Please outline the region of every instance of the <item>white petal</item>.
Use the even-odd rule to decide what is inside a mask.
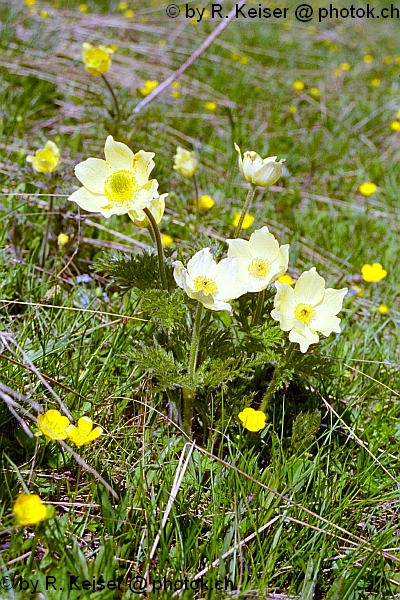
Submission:
[[[312,321],[312,328],[322,333],[326,336],[333,332],[340,333],[340,320],[336,315],[342,308],[343,299],[347,292],[347,287],[340,290],[329,288],[325,291],[325,296],[321,304],[316,307],[316,315]]]
[[[316,268],[314,267],[302,274],[295,285],[294,291],[297,304],[298,303],[310,304],[314,306],[321,302],[324,297],[325,289],[325,280],[316,272]]]
[[[217,311],[227,310],[228,312],[232,313],[232,308],[230,304],[215,298],[212,294],[207,294],[207,295],[202,292],[197,292],[197,293],[190,295],[190,297],[197,300],[203,304],[206,308],[210,310]]]
[[[326,336],[329,336],[332,332],[339,333],[341,332],[340,323],[341,319],[336,316],[331,315],[323,319],[314,318],[311,322],[312,328]]]
[[[214,296],[219,299],[229,300],[237,298],[247,292],[247,284],[239,279],[237,261],[235,258],[225,258],[218,263],[218,273],[216,278],[216,282],[218,286],[218,290]]]
[[[280,178],[282,171],[282,164],[279,162],[275,162],[276,157],[268,157],[270,158],[264,159],[262,167],[254,173],[254,182],[260,185],[267,186],[272,185]]]
[[[136,180],[139,185],[144,185],[148,181],[150,172],[151,172],[155,165],[154,161],[152,160],[155,155],[153,152],[148,152],[141,150],[134,155],[132,167],[134,171]]]
[[[289,257],[288,253],[289,245],[283,245],[279,250],[277,255],[274,260],[270,262],[270,271],[269,275],[271,284],[273,282],[286,272],[288,267],[288,261]]]
[[[246,151],[243,156],[243,169],[245,177],[250,181],[253,181],[254,174],[258,171],[263,168],[263,159],[256,152],[252,151]]]
[[[81,187],[72,194],[68,199],[77,203],[81,208],[90,212],[101,212],[101,207],[105,205],[108,201],[106,197],[101,195],[93,194],[88,190],[84,187]]]
[[[270,262],[275,259],[279,251],[279,244],[273,234],[269,232],[268,228],[265,226],[260,229],[255,231],[250,237],[249,244],[250,250],[253,257],[265,258]]]
[[[226,239],[229,246],[228,253],[228,258],[237,258],[239,263],[244,261],[246,265],[253,259],[250,249],[249,242],[245,240],[241,239]]]
[[[173,273],[175,281],[180,288],[184,289],[184,272],[186,272],[186,270],[181,261],[174,261],[173,263],[174,271]]]
[[[241,151],[239,147],[235,142],[234,145],[235,148],[238,153],[238,163],[239,169],[242,175],[244,176],[243,167],[243,163]]]
[[[106,138],[104,153],[106,160],[112,168],[114,170],[127,170],[132,171],[133,164],[134,158],[134,154],[127,145],[120,142],[116,142],[111,135]]]
[[[127,211],[125,212],[132,211],[135,213],[135,217],[140,218],[140,211],[144,209],[144,208],[148,208],[153,199],[158,197],[157,188],[158,190],[158,181],[154,179],[147,182],[136,194],[132,203],[127,204]]]
[[[277,291],[274,301],[274,310],[270,313],[273,319],[280,322],[280,326],[283,331],[289,331],[293,326],[295,320],[294,313],[295,305],[296,305],[293,288],[287,284],[279,282],[275,282],[275,284]]]
[[[217,268],[217,264],[212,255],[209,248],[205,248],[196,253],[189,261],[187,265],[187,269],[190,276],[193,280],[198,276],[205,276],[215,280],[218,272]]]
[[[93,193],[98,194],[104,194],[105,184],[106,179],[111,175],[112,170],[105,160],[93,158],[89,158],[75,166],[75,175],[86,188]]]
[[[325,313],[329,313],[335,315],[342,309],[343,300],[347,293],[349,289],[345,288],[338,290],[331,288],[326,288],[324,298],[320,305],[316,307],[318,315]]]
[[[317,333],[313,331],[308,327],[301,332],[296,329],[291,329],[289,336],[289,341],[300,344],[300,351],[303,353],[307,352],[309,345],[319,342],[319,337]]]

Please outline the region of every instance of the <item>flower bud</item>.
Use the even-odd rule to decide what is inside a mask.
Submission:
[[[194,153],[184,149],[178,145],[177,152],[174,157],[174,168],[182,177],[189,178],[193,176],[198,167],[198,161]]]
[[[44,147],[36,151],[35,155],[27,155],[26,161],[32,164],[33,169],[41,173],[52,172],[56,171],[60,165],[60,152],[56,144],[51,141],[47,141]]]
[[[239,168],[243,176],[247,181],[256,186],[265,187],[273,185],[280,177],[282,173],[282,164],[285,159],[281,159],[280,161],[276,161],[276,156],[270,157],[263,159],[254,151],[246,151],[242,157],[239,146],[235,143],[235,148],[239,155]]]

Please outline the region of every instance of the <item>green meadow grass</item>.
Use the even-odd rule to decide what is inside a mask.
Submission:
[[[150,582],[142,598],[214,598],[383,599],[399,597],[399,396],[398,337],[400,133],[390,129],[399,108],[400,47],[397,21],[330,20],[320,23],[235,21],[182,76],[179,99],[167,90],[132,119],[145,79],[163,81],[190,56],[217,24],[208,20],[198,24],[165,17],[165,5],[130,3],[135,17],[127,18],[114,2],[87,2],[88,12],[80,12],[78,2],[25,4],[0,1],[2,27],[0,38],[0,184],[0,332],[5,342],[0,345],[0,381],[17,395],[22,406],[34,413],[28,400],[48,409],[58,407],[52,388],[76,419],[85,413],[104,429],[104,436],[76,451],[119,496],[117,500],[59,444],[28,436],[4,402],[1,406],[0,599],[135,599],[138,587]],[[345,298],[340,333],[311,346],[307,354],[294,353],[295,378],[275,394],[266,429],[255,435],[241,427],[236,414],[246,406],[258,406],[272,376],[271,367],[258,364],[246,375],[238,356],[243,346],[258,351],[259,339],[243,322],[237,335],[226,312],[213,314],[214,328],[203,332],[200,360],[232,359],[239,376],[212,384],[200,395],[210,416],[196,415],[193,446],[174,422],[172,407],[180,389],[159,390],[166,358],[155,350],[164,344],[186,366],[190,338],[185,319],[195,306],[178,290],[171,299],[134,294],[113,272],[111,261],[123,256],[140,256],[143,246],[153,247],[150,236],[123,216],[107,219],[81,211],[67,199],[78,184],[72,168],[90,155],[101,159],[106,136],[110,133],[133,148],[156,152],[154,176],[169,195],[161,230],[175,238],[166,259],[186,258],[209,242],[225,253],[224,239],[233,235],[232,216],[242,208],[246,192],[233,145],[286,159],[287,171],[270,191],[258,188],[251,211],[256,221],[243,237],[266,224],[282,244],[291,243],[289,273],[295,278],[314,265],[333,288],[360,286],[364,294]],[[124,118],[118,133],[110,115],[112,100],[101,80],[86,73],[80,60],[82,41],[118,45],[108,77],[119,99]],[[177,145],[195,149],[200,161],[198,180],[201,192],[215,198],[215,206],[197,223],[192,207],[194,188],[171,168]],[[55,517],[32,528],[17,527],[12,514],[14,501],[24,486],[55,507]],[[62,166],[53,177],[35,173],[25,159],[50,138],[61,148]],[[389,273],[381,283],[362,282],[362,264],[380,262]],[[52,189],[55,193],[45,262],[41,258]],[[376,182],[379,190],[367,199],[357,189],[366,181]],[[314,412],[320,411],[321,423],[314,440],[310,434]],[[256,303],[248,297],[235,303],[241,315]],[[117,579],[119,589],[96,589],[101,576],[106,583]],[[268,342],[275,349],[286,336],[275,330]],[[67,247],[57,247],[59,232],[69,235]],[[198,590],[176,590],[185,578]],[[303,92],[292,89],[295,79],[306,83]],[[153,365],[147,369],[144,355],[152,350]],[[217,102],[215,113],[206,110],[205,101]],[[75,279],[84,273],[92,278],[87,284]],[[377,310],[383,303],[389,308],[385,316]]]

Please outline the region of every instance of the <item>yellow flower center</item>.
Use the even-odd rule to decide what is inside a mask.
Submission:
[[[139,187],[133,174],[126,170],[118,170],[111,174],[107,179],[105,183],[105,193],[110,203],[119,205],[131,201],[136,192],[138,191]]]
[[[215,281],[207,277],[203,276],[198,276],[194,279],[194,283],[196,291],[204,291],[205,294],[212,294],[218,291],[218,287]]]
[[[251,261],[248,267],[248,270],[251,275],[257,278],[262,279],[266,277],[270,270],[270,264],[266,259],[256,258]]]
[[[308,324],[315,315],[316,313],[315,309],[309,304],[300,303],[296,307],[294,311],[295,319],[303,323]]]

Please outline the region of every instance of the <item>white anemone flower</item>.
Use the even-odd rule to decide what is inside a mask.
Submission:
[[[263,160],[260,155],[253,151],[246,151],[242,157],[241,151],[238,145],[235,142],[234,146],[238,153],[239,165],[240,172],[247,181],[256,186],[265,187],[273,185],[280,177],[282,173],[282,164],[285,160],[276,161],[277,156],[268,157]]]
[[[177,285],[183,289],[191,299],[195,299],[202,303],[205,307],[211,310],[218,311],[226,310],[232,313],[232,308],[228,301],[239,297],[247,291],[246,285],[238,279],[238,271],[236,259],[230,258],[223,259],[217,264],[208,248],[205,248],[196,253],[189,261],[186,269],[180,261],[173,262],[174,270],[174,277]]]
[[[113,136],[108,136],[104,146],[105,160],[94,158],[89,158],[75,166],[75,175],[83,185],[68,198],[75,202],[83,209],[92,212],[99,212],[106,217],[128,213],[132,213],[133,218],[140,217],[143,209],[148,207],[152,200],[157,197],[158,182],[154,179],[149,181],[149,175],[155,165],[153,159],[154,153],[141,150],[134,154],[127,145],[114,141]]]
[[[319,332],[328,337],[332,332],[340,333],[340,319],[336,316],[342,308],[343,299],[347,292],[347,287],[337,290],[330,288],[325,289],[325,279],[316,273],[315,266],[301,275],[294,288],[285,283],[275,282],[277,290],[274,303],[275,309],[270,313],[273,319],[280,322],[280,326],[283,331],[289,331],[289,340],[299,344],[301,352],[305,353],[310,345],[319,342]]]
[[[227,239],[229,245],[228,258],[236,258],[238,263],[238,275],[240,280],[246,283],[248,292],[259,292],[263,290],[286,272],[288,267],[289,253],[289,245],[280,246],[273,234],[269,232],[268,228],[265,226],[260,229],[253,232],[248,241],[240,239]]]

